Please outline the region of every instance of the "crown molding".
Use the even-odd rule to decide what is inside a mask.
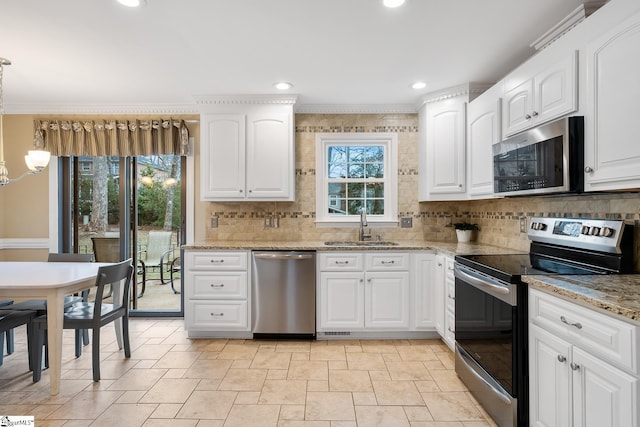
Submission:
[[[21,105],[5,105],[5,114],[105,114],[198,114],[199,111],[196,104],[150,104],[128,105],[71,105],[67,106],[41,105],[35,105],[23,104]]]
[[[194,97],[198,106],[208,106],[212,105],[216,106],[221,105],[294,105],[297,101],[297,95],[198,95]]]
[[[585,3],[579,6],[568,15],[551,28],[540,37],[530,44],[531,47],[537,50],[542,50],[573,28],[589,16],[605,4],[608,0],[602,1],[594,1]]]
[[[410,104],[302,104],[295,107],[296,113],[303,114],[409,114],[418,112],[415,106]]]
[[[473,82],[451,87],[430,93],[420,98],[415,108],[418,109],[423,105],[429,103],[438,102],[462,96],[469,96],[470,101],[494,85],[494,83],[477,83]]]

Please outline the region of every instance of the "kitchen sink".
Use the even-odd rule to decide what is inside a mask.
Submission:
[[[385,241],[328,241],[324,243],[327,246],[343,246],[347,247],[376,246],[394,246],[399,244],[395,242]]]

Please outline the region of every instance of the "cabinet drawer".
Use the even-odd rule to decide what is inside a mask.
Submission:
[[[204,272],[192,272],[187,274],[189,278],[186,283],[190,286],[188,298],[193,299],[246,299],[248,291],[247,272],[214,273]]]
[[[205,269],[210,270],[238,270],[247,269],[248,263],[248,256],[247,252],[206,252],[195,251],[187,253],[187,270],[201,270]]]
[[[248,330],[248,314],[246,301],[218,301],[214,302],[196,301],[189,301],[188,308],[191,314],[190,319],[189,329],[198,330],[208,330],[212,331],[221,330]]]
[[[409,254],[405,253],[392,253],[375,251],[365,255],[365,261],[366,269],[372,271],[409,270]]]
[[[356,252],[325,252],[323,253],[319,253],[319,267],[321,271],[362,271],[364,263],[363,260],[363,254]]]
[[[638,356],[637,331],[638,327],[607,315],[575,304],[536,290],[530,289],[529,314],[530,321],[538,325],[571,343],[623,369],[638,373]]]

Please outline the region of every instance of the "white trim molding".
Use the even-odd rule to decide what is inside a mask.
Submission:
[[[233,105],[294,105],[297,101],[297,95],[211,95],[200,95],[194,97],[196,101],[196,104],[202,108],[206,108],[206,106]]]
[[[30,104],[16,105],[15,104],[5,106],[5,114],[32,114],[36,115],[45,114],[141,114],[198,114],[199,112],[196,104],[151,104],[129,105],[51,105],[28,105]]]
[[[49,249],[49,238],[2,238],[0,241],[0,249]]]
[[[415,105],[407,104],[301,104],[296,106],[295,112],[302,114],[410,114],[418,111]]]

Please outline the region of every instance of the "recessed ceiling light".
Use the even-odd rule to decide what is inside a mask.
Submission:
[[[277,89],[282,90],[287,90],[293,87],[293,86],[291,83],[287,82],[276,82],[278,83],[274,83],[274,85]]]
[[[143,6],[146,4],[146,0],[117,0],[119,3],[125,6],[130,7],[138,7]]]
[[[405,0],[383,0],[384,7],[385,6],[389,8],[395,8],[400,6],[405,3]]]
[[[426,83],[421,81],[418,81],[413,83],[409,86],[414,89],[423,89],[426,87]]]

